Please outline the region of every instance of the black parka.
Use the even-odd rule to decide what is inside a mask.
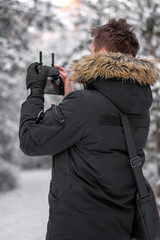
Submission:
[[[145,156],[143,148],[145,147],[149,131],[150,119],[150,114],[149,109],[152,103],[152,96],[151,87],[155,82],[158,72],[153,60],[134,58],[118,53],[109,53],[101,55],[99,54],[92,56],[88,56],[76,61],[72,68],[73,72],[71,79],[72,83],[81,82],[85,86],[84,90],[79,90],[68,93],[59,105],[51,104],[51,106],[45,113],[43,119],[38,123],[34,123],[40,111],[44,111],[44,103],[39,97],[29,98],[23,103],[21,109],[19,135],[21,149],[26,155],[35,156],[53,155],[53,165],[48,198],[49,200],[49,216],[47,228],[46,240],[130,240],[134,215],[134,199],[136,186],[129,160],[127,148],[119,112],[119,108],[128,115],[138,153],[144,164]]]

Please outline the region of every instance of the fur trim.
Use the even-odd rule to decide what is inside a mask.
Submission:
[[[86,83],[94,80],[99,77],[107,79],[115,77],[122,80],[129,80],[136,81],[142,85],[144,84],[154,85],[158,76],[159,70],[155,63],[159,62],[157,59],[145,58],[141,58],[139,57],[135,58],[130,55],[126,55],[119,53],[108,52],[104,54],[98,53],[94,55],[85,56],[79,60],[74,61],[74,63],[71,67],[72,74],[70,80],[73,83]]]

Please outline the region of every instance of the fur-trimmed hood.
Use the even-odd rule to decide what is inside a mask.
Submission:
[[[151,85],[155,85],[159,70],[156,64],[157,60],[149,58],[135,58],[129,55],[125,55],[120,53],[107,53],[105,54],[98,54],[94,55],[86,56],[79,60],[75,61],[71,69],[73,73],[71,76],[70,81],[74,83],[83,83],[86,90],[93,89],[101,93],[108,98],[119,108],[123,111],[129,114],[142,114],[149,110],[153,100],[151,88]]]
[[[119,53],[106,52],[108,53],[102,54],[98,53],[94,55],[85,56],[79,60],[74,61],[74,63],[71,67],[71,71],[74,73],[71,76],[70,81],[74,83],[85,83],[89,82],[98,78],[98,77],[106,79],[106,80],[115,77],[121,79],[125,81],[129,79],[131,81],[137,81],[140,85],[146,85],[144,84],[155,85],[159,70],[155,63],[158,61],[156,59],[146,58],[141,58],[139,57],[135,58],[130,55],[126,55]]]

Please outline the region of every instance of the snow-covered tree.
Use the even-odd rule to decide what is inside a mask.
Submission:
[[[44,1],[28,1],[22,2],[15,0],[6,0],[4,1],[0,0],[0,45],[1,49],[0,76],[0,107],[1,111],[0,116],[0,157],[6,161],[10,162],[14,162],[13,154],[15,147],[17,150],[17,136],[19,116],[20,106],[21,102],[25,99],[24,93],[25,85],[25,77],[27,65],[32,62],[33,54],[32,47],[34,40],[41,36],[44,31],[48,30],[59,31],[56,29],[63,28],[63,26],[55,16],[56,12],[56,8],[51,3]],[[34,60],[38,60],[38,57]]]

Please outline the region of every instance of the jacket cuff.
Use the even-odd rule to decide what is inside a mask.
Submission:
[[[32,90],[31,88],[31,93],[30,94],[27,98],[27,99],[37,97],[41,98],[43,101],[44,103],[44,91],[42,89],[38,88],[33,88]]]

